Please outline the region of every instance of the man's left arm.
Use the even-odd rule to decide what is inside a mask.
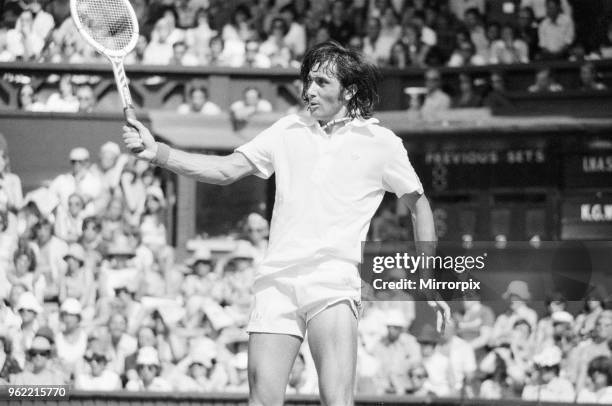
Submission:
[[[429,202],[424,194],[416,192],[404,194],[400,199],[400,203],[409,209],[411,214],[414,232],[414,237],[418,254],[422,253],[426,256],[434,256],[436,252],[437,240],[433,215]],[[437,328],[440,332],[444,331],[446,323],[450,320],[451,315],[450,308],[446,302],[440,296],[438,292],[429,294],[425,294],[428,304],[435,309],[437,316]],[[429,269],[423,268],[420,271],[423,278],[428,278],[433,271]]]

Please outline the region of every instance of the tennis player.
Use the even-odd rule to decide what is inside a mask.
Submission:
[[[433,216],[419,179],[410,163],[401,139],[370,116],[377,94],[378,71],[361,55],[330,41],[316,46],[306,53],[301,68],[302,96],[310,114],[305,115],[289,114],[228,156],[212,156],[184,152],[154,141],[150,132],[139,121],[129,121],[137,130],[125,126],[123,137],[126,147],[133,151],[145,147],[137,156],[177,173],[208,183],[225,185],[251,174],[265,179],[276,173],[276,192],[268,251],[257,271],[254,287],[254,304],[247,329],[249,333],[249,405],[283,405],[288,377],[304,336],[308,332],[308,341],[318,374],[321,399],[324,405],[353,405],[361,282],[357,266],[361,258],[361,243],[366,237],[370,222],[386,191],[393,192],[412,211],[416,241],[436,241]],[[439,323],[451,315],[446,302],[433,300],[429,303],[436,308]]]

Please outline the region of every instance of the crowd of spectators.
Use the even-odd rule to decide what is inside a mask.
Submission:
[[[269,223],[255,212],[238,222],[234,231],[220,238],[191,240],[186,261],[177,261],[167,239],[164,213],[169,204],[156,169],[122,154],[117,144],[109,142],[102,146],[95,160],[86,148],[76,147],[67,154],[73,169],[48,180],[47,185],[23,195],[19,175],[11,173],[7,145],[0,144],[0,383],[54,384],[69,383],[80,390],[247,392],[246,361],[247,335],[244,331],[251,304],[251,288],[255,267],[265,253]],[[433,327],[411,328],[415,315],[415,304],[406,293],[403,301],[385,299],[366,301],[360,327],[356,393],[363,394],[412,394],[416,396],[461,396],[499,399],[513,397],[534,400],[597,402],[612,402],[612,305],[594,291],[586,297],[583,311],[572,315],[562,294],[551,295],[541,318],[530,305],[531,295],[527,283],[511,281],[502,297],[507,308],[498,315],[475,295],[466,297],[442,336]],[[312,359],[305,344],[291,372],[288,393],[316,394],[317,384]],[[382,239],[393,213],[372,224],[373,234]],[[402,271],[398,269],[385,274],[389,281],[402,279]]]
[[[396,67],[459,66],[491,64],[524,63],[535,60],[563,60],[580,55],[589,59],[609,58],[612,52],[612,21],[603,6],[587,5],[580,1],[556,0],[328,0],[251,0],[231,1],[209,0],[132,0],[141,28],[141,35],[135,50],[125,62],[135,64],[247,67],[296,67],[308,46],[330,39],[363,51],[371,60],[382,66]],[[100,57],[80,38],[69,16],[68,0],[53,1],[37,0],[11,0],[3,2],[0,31],[0,61],[25,61],[82,63],[99,61]]]

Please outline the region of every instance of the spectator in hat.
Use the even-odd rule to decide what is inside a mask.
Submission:
[[[66,264],[66,270],[60,274],[59,289],[59,299],[62,303],[69,298],[73,298],[77,300],[83,310],[82,316],[89,321],[93,316],[93,310],[95,303],[95,280],[93,270],[85,266],[86,261],[85,252],[81,245],[77,244],[71,244],[67,252],[63,258]]]
[[[612,357],[598,356],[591,360],[588,365],[587,374],[589,379],[587,388],[585,388],[577,395],[577,403],[587,403],[612,404]]]
[[[227,373],[217,360],[217,351],[214,345],[199,345],[194,341],[195,345],[191,345],[190,351],[184,359],[179,362],[173,375],[172,381],[176,389],[180,391],[209,392],[223,392],[228,383],[228,378]]]
[[[24,368],[27,349],[31,346],[33,340],[39,327],[38,317],[42,313],[43,309],[36,297],[31,292],[27,291],[21,294],[18,299],[15,307],[21,319],[21,324],[19,330],[15,332],[12,341],[13,343],[14,355],[22,368]]]
[[[63,364],[64,370],[69,374],[74,374],[78,363],[82,360],[87,348],[87,334],[81,326],[82,314],[82,308],[80,302],[74,298],[68,298],[60,305],[60,321],[63,328],[55,336],[55,342],[58,360]]]
[[[58,298],[59,290],[59,274],[63,272],[64,264],[63,258],[68,251],[68,244],[64,241],[53,234],[53,224],[50,219],[42,218],[33,229],[35,237],[35,246],[37,253],[37,258],[36,271],[41,274],[45,281],[45,286],[44,299],[50,299]]]
[[[99,178],[92,173],[90,166],[90,156],[89,152],[86,148],[78,147],[70,151],[69,157],[72,168],[71,172],[59,175],[52,181],[49,187],[51,194],[55,196],[61,205],[68,209],[68,199],[72,194],[77,193],[84,197],[87,203],[98,198],[102,192],[102,184]]]
[[[562,357],[561,351],[557,346],[552,346],[546,348],[533,357],[535,369],[535,376],[532,382],[524,387],[521,398],[526,401],[569,402],[573,402],[575,399],[574,387],[570,381],[559,376]]]
[[[508,307],[506,311],[498,316],[494,324],[491,338],[494,340],[505,336],[509,336],[514,327],[515,322],[520,319],[526,320],[529,324],[532,331],[534,330],[538,319],[537,313],[526,304],[531,298],[531,294],[528,286],[526,282],[519,280],[515,280],[510,282],[506,290],[501,297],[508,303]]]
[[[15,374],[20,373],[22,369],[16,359],[12,355],[12,349],[11,340],[7,334],[0,333],[0,379],[8,382],[9,376]]]
[[[148,325],[142,325],[138,330],[136,334],[137,346],[134,352],[125,357],[125,380],[138,380],[137,364],[137,360],[140,349],[146,347],[152,347],[157,349],[158,343],[156,332],[152,326]]]
[[[389,309],[385,316],[385,321],[387,333],[373,348],[371,352],[381,363],[382,367],[379,372],[378,381],[377,385],[381,394],[390,393],[401,394],[411,385],[407,382],[406,371],[406,364],[418,361],[421,358],[419,345],[414,337],[407,332],[408,325],[405,317],[398,309]]]
[[[137,339],[127,333],[127,318],[121,313],[115,313],[108,319],[108,331],[110,338],[110,346],[108,350],[111,357],[108,368],[120,375],[124,374],[125,368],[125,358],[136,351],[137,347]]]
[[[87,350],[84,355],[84,359],[89,367],[75,375],[74,390],[93,391],[117,391],[122,389],[122,384],[119,375],[115,372],[107,368],[110,357],[100,340],[94,339],[89,345]]]
[[[172,387],[165,379],[160,377],[161,367],[157,351],[155,348],[148,346],[149,347],[144,347],[139,350],[136,363],[137,365],[138,379],[130,380],[126,385],[126,389],[130,391],[171,391]]]
[[[431,325],[427,324],[422,329],[420,333],[417,337],[417,340],[420,345],[422,362],[426,370],[432,385],[432,391],[438,396],[450,396],[454,393],[453,388],[455,387],[452,367],[449,358],[436,349],[440,343],[441,339],[437,331]]]
[[[37,336],[33,338],[30,346],[27,351],[27,355],[28,363],[30,367],[21,372],[10,377],[10,383],[14,385],[62,385],[66,383],[62,374],[58,371],[50,367],[50,360],[52,356],[52,345],[48,338],[41,336]]]
[[[74,193],[69,196],[67,208],[63,206],[57,207],[56,218],[54,229],[55,235],[66,242],[71,243],[77,242],[82,232],[82,224],[83,220],[87,215],[85,200],[82,196],[77,193]]]

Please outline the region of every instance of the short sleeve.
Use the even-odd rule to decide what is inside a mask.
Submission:
[[[383,171],[382,181],[384,190],[395,193],[399,199],[405,194],[416,192],[423,195],[423,188],[417,175],[409,160],[407,152],[400,138],[395,136],[392,142],[392,147]]]
[[[280,132],[277,126],[272,126],[262,132],[249,142],[237,148],[236,151],[242,153],[258,170],[256,176],[265,179],[269,178],[274,172],[274,161],[275,149],[278,148],[280,140]]]

